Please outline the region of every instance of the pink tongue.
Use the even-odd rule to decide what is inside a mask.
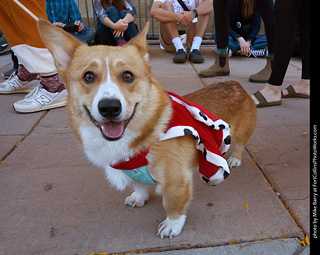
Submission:
[[[113,122],[111,121],[106,123],[100,124],[101,125],[101,129],[105,136],[106,136],[110,138],[116,138],[120,137],[123,133],[124,129],[124,122]]]

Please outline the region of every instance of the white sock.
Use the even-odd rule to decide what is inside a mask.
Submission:
[[[180,37],[175,37],[177,38],[173,38],[172,41],[172,42],[176,49],[176,53],[179,49],[183,49],[184,51],[184,48],[181,40]]]
[[[199,50],[200,48],[200,46],[202,42],[202,38],[198,36],[196,36],[193,38],[193,42],[190,50],[191,53],[194,49]]]

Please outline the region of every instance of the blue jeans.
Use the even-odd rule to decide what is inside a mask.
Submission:
[[[254,49],[263,49],[267,48],[267,40],[266,36],[262,36],[262,37],[257,38],[253,41],[251,46],[251,50]],[[229,39],[228,48],[232,50],[233,53],[235,53],[240,50],[240,46],[239,42],[230,36],[229,35]],[[214,34],[214,38],[216,41],[216,34]]]
[[[85,43],[88,43],[94,39],[95,35],[94,31],[90,28],[86,28],[86,29],[80,32],[76,33],[72,33],[73,36],[79,40]]]
[[[265,49],[267,46],[267,41],[266,36],[262,36],[264,37],[260,37],[253,41],[250,48],[253,49]],[[234,53],[240,50],[240,45],[238,41],[234,39],[230,36],[229,37],[228,49],[229,47]]]
[[[138,32],[137,32],[134,22],[130,23],[129,22],[127,30],[124,32],[124,36],[116,37],[115,38],[113,34],[114,30],[110,28],[108,28],[102,24],[100,24],[97,30],[97,33],[102,33],[106,28],[112,32],[107,34],[109,37],[112,33],[112,35],[117,45],[122,41],[127,41],[136,36]],[[126,15],[127,14],[126,10],[123,10],[119,12],[114,6],[112,6],[107,9],[106,13],[111,21],[114,23],[116,23],[119,19],[123,19]]]

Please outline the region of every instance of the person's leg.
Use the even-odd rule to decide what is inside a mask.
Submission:
[[[19,66],[17,57],[15,56],[12,50],[10,50],[11,54],[11,56],[13,64],[13,68],[9,70],[2,73],[2,76],[6,78],[9,78],[14,72],[15,74],[18,69],[18,65]]]
[[[232,50],[233,53],[235,53],[239,51],[240,49],[240,45],[238,41],[234,39],[230,36],[229,35],[229,39],[228,48]]]
[[[229,14],[230,0],[214,0],[213,2],[215,22],[216,39],[217,47],[217,53],[215,61],[213,65],[206,69],[200,71],[199,77],[204,78],[218,76],[226,76],[230,73],[228,61],[227,47],[229,42]]]
[[[113,6],[112,6],[108,8],[106,12],[107,12],[109,19],[114,23],[118,22],[119,20],[120,19],[121,19],[119,11]],[[114,29],[110,28],[110,29],[115,40],[118,46],[121,42],[125,42],[125,40],[123,36],[116,37],[113,35],[114,31]]]
[[[229,14],[230,0],[214,0],[213,3],[214,10],[215,24],[215,30],[217,38],[216,43],[217,43],[218,55],[220,52],[218,51],[226,51],[229,40],[229,26],[230,28],[229,21]]]
[[[296,27],[297,19],[298,15],[302,0],[277,0],[275,5],[276,23],[276,40],[275,49],[274,64],[272,73],[270,77],[269,83],[275,86],[281,86],[292,54],[295,42],[296,31]]]
[[[107,45],[116,46],[117,44],[114,38],[110,28],[101,23],[100,23],[96,31],[95,40],[94,38],[95,44],[100,45]]]
[[[255,5],[264,23],[266,36],[267,40],[269,56],[273,57],[275,46],[275,42],[276,24],[275,13],[274,11],[273,0],[255,0]]]
[[[254,41],[252,45],[251,44],[251,49],[263,49],[267,48],[267,40],[266,36],[261,36],[263,37],[260,37],[255,40]]]
[[[26,12],[14,2],[10,0],[2,0],[0,3],[0,20],[1,28],[5,35],[8,42],[16,56],[18,57],[19,63],[23,65],[29,72],[50,75],[57,73],[52,57],[48,50],[45,47],[40,37],[38,30],[36,21]],[[20,2],[34,14],[39,18],[47,19],[46,14],[45,1],[39,0],[21,0]]]
[[[302,59],[302,69],[301,80],[296,84],[292,86],[295,92],[296,93],[308,96],[310,95],[310,0],[305,0],[307,1],[302,1],[299,10],[298,18],[300,42],[300,48]],[[283,93],[284,96],[288,95],[288,90],[284,88]]]
[[[39,86],[40,82],[38,74],[34,73],[30,73],[23,65],[18,65],[18,68],[17,68],[15,73],[11,75],[8,79],[1,83],[0,84],[0,94],[8,94],[23,93],[27,93],[31,92],[34,88],[34,87]]]
[[[172,46],[175,46],[174,47],[176,54],[173,60],[176,63],[185,63],[187,59],[187,56],[180,37],[179,35],[177,22],[173,21],[175,22],[160,22],[160,42],[163,47],[167,50],[171,52],[172,52],[173,48]],[[168,1],[167,1],[162,4],[162,8],[168,11],[174,12],[174,9],[172,3]]]
[[[296,23],[302,0],[277,0],[275,5],[276,23],[276,38],[275,45],[274,62],[271,75],[268,83],[259,93],[264,97],[266,101],[270,103],[275,102],[279,102],[281,99],[281,87],[291,56],[294,47],[295,41]],[[252,97],[256,104],[259,105],[259,101],[256,96],[253,95]]]
[[[90,42],[94,39],[95,35],[94,31],[90,28],[86,28],[84,31],[76,33],[73,33],[71,34],[79,40],[85,43],[89,43]]]
[[[136,36],[138,33],[134,22],[132,22],[128,24],[128,28],[127,29],[124,33],[124,39],[125,37],[126,41],[128,41]],[[124,19],[127,14],[126,10],[121,10],[119,14],[120,14],[120,18],[123,19]]]
[[[264,23],[267,41],[268,49],[267,62],[264,68],[257,73],[250,76],[249,79],[250,82],[260,83],[264,83],[268,82],[269,79],[271,74],[272,68],[271,68],[274,56],[274,52],[276,24],[274,23],[276,22],[274,9],[273,2],[272,0],[255,0],[255,5],[261,16]]]
[[[189,59],[194,63],[203,63],[204,59],[203,58],[199,52],[202,41],[202,39],[207,29],[209,23],[210,15],[208,14],[209,15],[204,15],[198,16],[198,22],[196,23],[192,23],[189,28],[187,32],[187,38],[191,45]]]
[[[66,97],[67,93],[64,86],[61,82],[59,77],[51,54],[45,47],[41,39],[38,29],[36,20],[14,2],[9,0],[2,0],[0,3],[0,23],[3,31],[13,51],[18,58],[20,64],[24,66],[29,73],[38,73],[41,75],[40,84],[23,99],[15,103],[14,107],[17,112],[32,112],[64,106],[66,103]],[[20,0],[21,5],[22,4],[33,13],[36,17],[46,19],[46,6],[45,1],[39,0]],[[55,77],[55,81],[53,81],[51,77]],[[55,82],[57,79],[59,82]]]
[[[179,37],[178,26],[177,22],[160,22],[160,31],[163,42],[168,46],[174,45],[177,52],[179,49],[183,49],[183,46],[180,37]],[[168,11],[174,12],[174,9],[172,3],[168,1],[167,1],[162,4],[162,8]],[[171,42],[175,39],[177,40],[177,42],[180,38],[181,45],[178,44],[178,42],[176,44],[176,46],[174,42]],[[179,38],[178,40],[175,38]]]

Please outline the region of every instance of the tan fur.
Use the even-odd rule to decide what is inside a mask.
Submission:
[[[232,144],[234,148],[231,156],[238,159],[241,161],[244,148],[255,128],[257,116],[256,106],[254,102],[238,82],[234,81],[227,81],[225,82],[219,82],[184,96],[187,100],[195,102],[203,106],[213,113],[217,117],[227,122],[231,127]]]
[[[172,115],[172,108],[169,98],[161,86],[152,76],[151,68],[147,60],[147,51],[146,34],[148,30],[148,24],[137,37],[122,47],[97,46],[89,47],[81,43],[72,36],[44,20],[40,20],[38,24],[40,33],[46,46],[53,55],[59,73],[68,90],[68,109],[71,125],[78,139],[84,144],[80,129],[87,127],[96,132],[95,126],[87,113],[92,111],[91,106],[94,98],[103,82],[107,80],[109,74],[113,82],[118,87],[126,101],[128,124],[124,135],[135,134],[131,141],[127,146],[128,150],[134,153],[153,145],[148,155],[150,163],[150,170],[158,185],[157,189],[163,196],[163,205],[167,212],[169,220],[164,221],[165,228],[160,227],[161,237],[166,236],[178,235],[184,223],[187,208],[192,198],[192,175],[198,164],[198,151],[193,137],[188,136],[171,139],[159,142],[158,138],[165,129]],[[238,83],[231,81],[229,82],[215,84],[186,96],[188,100],[197,102],[209,109],[218,117],[229,123],[232,127],[233,140],[237,146],[233,156],[241,160],[241,153],[255,126],[256,116],[255,104]],[[122,78],[123,71],[132,71],[135,77],[133,83],[125,83]],[[83,78],[88,70],[96,74],[94,83],[87,84]],[[110,142],[103,141],[102,146]],[[98,136],[99,142],[103,137]],[[139,203],[144,205],[144,200]],[[130,201],[136,197],[130,197]]]
[[[198,152],[195,148],[195,142],[194,137],[186,136],[160,142],[153,146],[150,152],[152,165],[151,163],[150,171],[157,181],[159,190],[163,197],[163,204],[170,219],[175,219],[186,213],[187,207],[192,198],[192,175],[197,166]]]

